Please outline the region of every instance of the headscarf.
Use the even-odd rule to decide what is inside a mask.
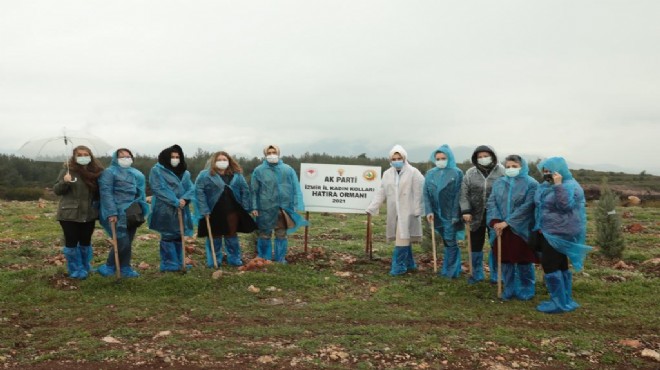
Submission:
[[[174,173],[181,179],[183,175],[187,169],[187,165],[185,161],[184,156],[182,149],[179,145],[175,144],[160,152],[157,162]],[[180,162],[178,166],[174,167],[171,164],[171,154],[174,152],[178,153],[180,157]]]

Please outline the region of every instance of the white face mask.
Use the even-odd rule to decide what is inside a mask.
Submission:
[[[78,156],[80,157],[76,157],[76,163],[80,164],[78,165],[84,165],[82,166],[89,164],[91,161],[91,157],[89,156]]]
[[[224,161],[220,160],[222,161],[216,161],[215,163],[216,167],[222,170],[228,168],[229,164],[229,162],[228,161]]]
[[[477,162],[481,165],[483,166],[487,166],[491,164],[492,162],[492,158],[489,156],[487,157],[478,158]]]
[[[128,157],[124,158],[118,158],[118,163],[122,168],[126,168],[131,167],[131,166],[133,162],[132,158]]]
[[[436,167],[439,168],[446,168],[447,166],[448,160],[444,159],[445,160],[436,160],[435,163]]]
[[[173,167],[177,167],[180,163],[180,159],[178,158],[172,158],[170,162],[171,166]]]
[[[518,176],[521,170],[521,168],[510,167],[505,169],[505,175],[509,177],[514,177]]]
[[[270,154],[272,155],[267,155],[266,158],[267,162],[273,164],[278,163],[279,159],[278,155],[274,154]]]

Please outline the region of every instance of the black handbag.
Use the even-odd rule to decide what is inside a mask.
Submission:
[[[136,228],[143,224],[145,221],[144,215],[141,208],[140,203],[134,202],[125,210],[126,216],[126,223],[128,228]]]

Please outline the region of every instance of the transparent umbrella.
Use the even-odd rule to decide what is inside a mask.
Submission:
[[[89,134],[78,133],[68,134],[64,131],[61,136],[55,136],[27,141],[19,148],[18,152],[25,157],[36,161],[53,162],[64,162],[68,166],[68,160],[72,154],[73,149],[77,146],[82,145],[89,147],[92,152],[95,156],[101,156],[106,154],[113,147],[104,140]]]

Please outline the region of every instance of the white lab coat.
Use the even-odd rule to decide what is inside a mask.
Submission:
[[[386,237],[388,242],[400,239],[415,241],[421,241],[422,233],[421,217],[423,213],[423,190],[424,176],[406,161],[400,172],[391,167],[383,173],[380,187],[376,192],[366,212],[372,215],[378,214],[381,205],[386,198],[387,201],[387,214]],[[395,235],[398,229],[399,235]]]

